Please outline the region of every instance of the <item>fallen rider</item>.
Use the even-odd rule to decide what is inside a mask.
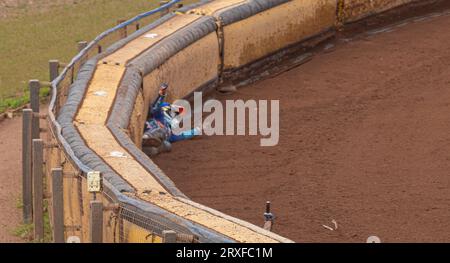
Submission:
[[[179,141],[191,139],[196,136],[200,135],[200,129],[196,128],[178,134],[174,134],[172,129],[174,122],[174,118],[184,112],[184,108],[165,102],[168,86],[167,84],[162,84],[159,90],[158,96],[155,101],[151,106],[150,111],[150,118],[145,124],[143,139],[143,149],[146,154],[153,156],[163,152],[167,152],[171,151],[171,143]]]

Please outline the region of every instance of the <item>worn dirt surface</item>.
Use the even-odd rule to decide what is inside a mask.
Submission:
[[[222,136],[206,137],[174,144],[172,153],[160,155],[153,159],[175,182],[182,191],[195,201],[234,216],[262,226],[265,201],[271,200],[276,218],[274,232],[299,242],[365,242],[370,235],[378,235],[383,242],[450,242],[450,173],[450,15],[415,22],[377,35],[360,37],[350,42],[341,41],[333,51],[318,54],[308,63],[271,79],[265,80],[241,89],[232,95],[215,95],[220,99],[280,99],[280,141],[278,146],[265,148],[259,146],[259,137],[243,136]],[[333,226],[331,220],[336,220],[338,228],[333,232],[322,225]]]
[[[22,120],[21,116],[17,116],[11,119],[0,119],[0,209],[0,243],[21,242],[26,242],[27,240],[16,236],[14,232],[22,225],[22,210],[21,206],[22,202],[22,130]],[[40,110],[41,113],[47,113],[48,104],[42,104]],[[47,134],[41,132],[41,138],[46,138]],[[41,120],[41,127],[43,127],[43,123]]]
[[[21,174],[21,146],[22,142],[21,132],[22,122],[21,118],[15,118],[10,120],[5,120],[0,122],[0,204],[0,242],[23,242],[20,238],[13,235],[15,228],[20,224],[22,217],[21,210],[17,207],[20,202],[22,185]]]
[[[25,0],[0,0],[0,18],[14,17],[20,14],[27,12],[41,12],[57,6],[68,4],[76,4],[84,0]]]

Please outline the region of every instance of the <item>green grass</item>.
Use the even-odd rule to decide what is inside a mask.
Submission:
[[[14,235],[21,238],[26,241],[34,243],[48,243],[52,242],[52,231],[50,221],[49,212],[48,210],[49,208],[47,200],[44,200],[44,232],[44,236],[43,240],[34,240],[33,236],[34,234],[34,228],[33,224],[22,224],[18,226],[14,229],[13,234]],[[18,209],[21,202],[20,200],[20,204],[18,200]]]
[[[0,98],[0,113],[4,112],[9,109],[15,109],[20,107],[28,103],[29,101],[29,93],[25,90],[19,95],[14,96],[16,97]],[[44,87],[40,89],[40,94],[41,100],[45,100],[45,99],[50,93],[50,88],[46,87]]]
[[[154,8],[159,5],[159,1],[139,0],[83,0],[75,4],[65,5],[54,7],[44,11],[34,12],[25,8],[20,15],[10,18],[0,19],[0,113],[9,108],[14,108],[28,102],[27,85],[29,79],[37,79],[48,82],[48,60],[57,59],[63,62],[68,62],[77,52],[77,42],[84,40],[90,41],[101,32],[116,25],[117,20],[131,18],[137,14]],[[48,93],[48,90],[42,92]]]
[[[24,94],[17,97],[12,97],[0,100],[0,114],[8,109],[14,109],[19,107],[29,102],[29,96],[28,94]]]
[[[23,239],[27,241],[31,241],[33,237],[33,224],[24,224],[20,225],[15,229],[13,233],[14,235]]]
[[[78,4],[55,7],[45,11],[35,12],[27,10],[26,6],[19,6],[21,14],[12,18],[0,19],[0,113],[10,109],[15,109],[29,102],[29,95],[27,91],[27,84],[29,79],[37,79],[48,82],[48,60],[57,59],[63,62],[69,62],[77,52],[77,42],[84,40],[90,41],[101,32],[116,25],[117,20],[131,18],[137,14],[155,8],[160,1],[138,0],[81,0]],[[30,242],[52,242],[52,232],[49,217],[47,202],[43,202],[45,206],[44,219],[44,240],[33,240],[33,224],[21,224],[13,231],[14,235]],[[49,95],[49,88],[42,88],[40,94],[43,98]],[[19,210],[23,207],[22,201],[18,199],[16,205]],[[190,0],[183,3],[195,2],[195,0]]]
[[[20,197],[16,199],[16,208],[18,209],[22,209],[24,205],[23,202],[22,197],[21,199]]]

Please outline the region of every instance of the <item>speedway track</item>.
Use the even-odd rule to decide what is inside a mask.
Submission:
[[[258,137],[234,136],[205,137],[175,144],[172,153],[159,155],[154,161],[176,184],[180,190],[195,201],[258,225],[262,225],[265,200],[271,200],[276,218],[275,232],[298,242],[364,242],[369,235],[378,235],[383,242],[450,242],[450,217],[448,188],[450,184],[450,124],[449,120],[450,102],[450,15],[415,19],[406,25],[402,23],[376,34],[363,34],[350,41],[344,38],[337,43],[333,52],[320,52],[310,62],[276,77],[262,81],[240,89],[233,95],[214,94],[217,99],[280,99],[280,142],[277,147],[260,148]],[[322,225],[332,226],[333,218],[339,224],[336,231],[327,230]]]

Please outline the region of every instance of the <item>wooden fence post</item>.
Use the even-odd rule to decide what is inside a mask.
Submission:
[[[120,38],[123,39],[121,38],[126,38],[128,34],[127,26],[123,27],[125,28],[120,29]],[[123,20],[117,20],[117,25],[119,25],[127,21],[125,20],[121,19]]]
[[[90,230],[89,229],[91,243],[102,243],[103,241],[103,206],[102,201],[98,200],[94,200],[90,201],[90,222],[89,226]]]
[[[176,234],[176,232],[171,230],[167,230],[163,231],[163,243],[176,243],[177,239]]]
[[[59,67],[60,65],[58,60],[50,60],[49,63],[49,78],[50,82],[51,82],[58,77],[59,73]]]
[[[78,44],[78,52],[80,52],[85,48],[87,47],[88,43],[87,41],[79,41]]]
[[[54,168],[51,175],[52,185],[52,204],[53,226],[53,237],[54,243],[65,243],[64,234],[64,219],[63,196],[63,173],[62,168]]]
[[[160,16],[162,17],[166,15],[170,12],[168,7],[167,9],[165,9],[160,12]],[[160,6],[162,6],[170,2],[168,1],[160,1]]]
[[[39,95],[41,86],[39,80],[30,80],[29,84],[30,94],[30,100],[31,108],[34,113],[36,113],[35,115],[39,114],[40,108],[39,110],[40,104],[40,100]],[[32,121],[32,139],[36,139],[40,138],[40,130],[39,123],[40,121],[38,117],[33,116]]]
[[[31,109],[24,109],[22,117],[23,124],[22,131],[22,191],[23,213],[23,220],[24,224],[31,224],[33,215],[32,211],[33,209],[32,186],[32,136],[32,117],[33,113]]]
[[[78,52],[80,52],[88,46],[88,42],[86,41],[80,41],[77,46]],[[87,54],[85,55],[86,57],[83,56],[80,60],[80,65],[83,65],[87,60]]]
[[[43,208],[43,197],[44,199],[43,190],[43,154],[44,144],[43,140],[39,139],[33,139],[33,155],[32,153],[33,160],[33,176],[33,192],[34,196],[33,200],[34,208],[33,206],[34,229],[34,239],[38,241],[43,240],[44,236]]]

